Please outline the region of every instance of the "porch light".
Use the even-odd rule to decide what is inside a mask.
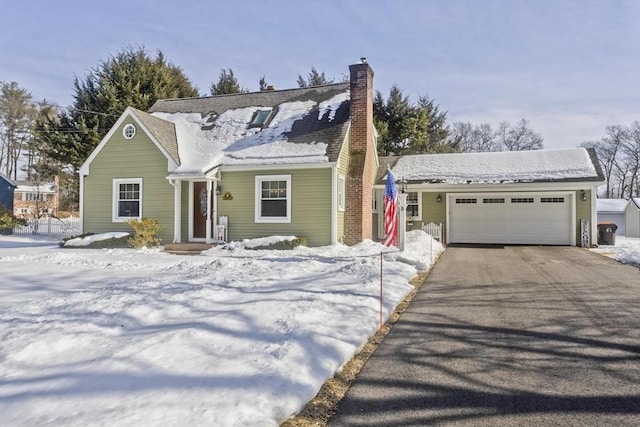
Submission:
[[[581,200],[583,201],[587,201],[587,195],[585,190],[581,190]]]
[[[437,203],[441,203],[442,201],[442,199],[441,194],[438,194],[436,199]]]
[[[223,189],[221,184],[218,183],[216,186],[215,194],[218,196],[222,194]]]
[[[407,182],[405,178],[403,176],[402,179],[399,181],[400,185],[400,189],[401,193],[405,193],[407,188]]]

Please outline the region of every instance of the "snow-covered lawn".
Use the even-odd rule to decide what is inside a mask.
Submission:
[[[597,248],[590,249],[594,252],[608,256],[626,264],[631,264],[640,267],[640,238],[633,238],[621,236],[615,236],[615,246],[606,245],[602,245]]]
[[[56,242],[0,235],[0,426],[179,425],[247,426],[275,426],[299,409],[316,394],[321,385],[366,342],[379,326],[380,254],[390,249],[369,241],[352,248],[340,245],[318,248],[298,248],[288,251],[249,250],[237,243],[229,249],[215,248],[200,256],[175,256],[154,250],[58,248]],[[384,313],[385,319],[411,288],[409,281],[419,269],[431,266],[431,240],[423,232],[409,232],[406,252],[383,254]],[[442,251],[439,243],[433,242],[434,252]]]

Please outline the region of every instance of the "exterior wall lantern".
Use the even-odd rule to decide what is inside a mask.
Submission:
[[[404,194],[406,192],[407,186],[407,182],[405,178],[403,176],[402,179],[399,181],[400,185],[400,192]]]
[[[581,190],[581,200],[583,201],[587,201],[587,195],[585,190]]]
[[[442,199],[441,194],[438,194],[436,199],[437,203],[441,203],[442,201]]]
[[[216,186],[215,194],[218,196],[220,196],[222,193],[222,189],[223,191],[222,185],[218,183]]]

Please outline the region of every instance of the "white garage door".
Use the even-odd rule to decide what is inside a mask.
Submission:
[[[525,244],[562,245],[571,245],[574,231],[573,208],[574,201],[573,193],[563,192],[553,192],[549,193],[495,193],[473,194],[448,194],[449,218],[449,243]]]

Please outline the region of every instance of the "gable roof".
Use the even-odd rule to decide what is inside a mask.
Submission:
[[[596,208],[597,212],[606,213],[604,212],[613,213],[623,213],[629,201],[625,199],[597,199]]]
[[[640,210],[640,197],[638,198],[631,198],[629,202],[629,206],[630,205],[633,203],[638,210]]]
[[[14,182],[2,174],[0,174],[0,179],[4,180],[7,183],[14,188],[17,186]]]
[[[346,137],[350,120],[349,83],[335,84],[306,88],[225,95],[197,98],[159,100],[148,110],[154,118],[174,125],[180,162],[173,174],[204,174],[219,166],[242,166],[325,163],[337,161],[341,148]],[[270,118],[263,127],[250,127],[251,121],[257,110],[271,110]]]
[[[168,169],[173,170],[179,163],[179,156],[176,139],[174,124],[160,120],[142,111],[131,107],[127,107],[106,135],[102,139],[82,165],[79,170],[80,175],[85,175],[89,173],[90,165],[98,155],[114,134],[128,117],[131,117],[142,129],[161,152],[168,159]]]
[[[174,124],[155,117],[143,111],[131,107],[130,110],[144,125],[149,133],[154,137],[176,164],[180,163],[179,158],[179,154],[175,128]]]
[[[399,179],[404,177],[408,183],[481,184],[552,182],[603,181],[604,179],[593,150],[582,148],[471,153],[410,155],[394,158],[387,158],[381,162],[381,167],[377,175],[379,184],[383,184],[386,177],[386,163],[390,167],[394,175]]]

